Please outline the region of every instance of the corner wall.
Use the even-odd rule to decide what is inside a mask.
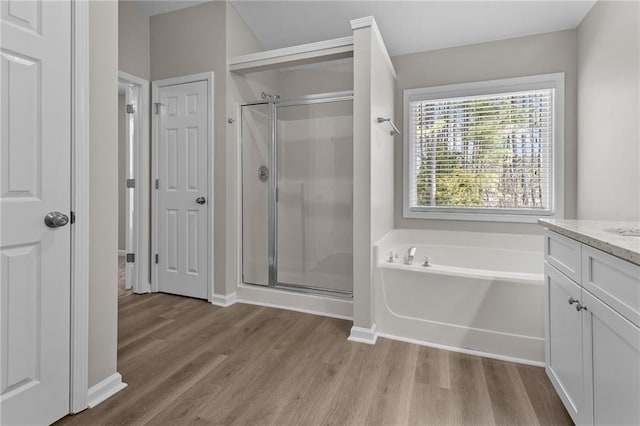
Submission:
[[[395,124],[403,131],[403,90],[408,89],[558,72],[565,72],[565,136],[564,140],[565,154],[565,218],[576,218],[576,160],[577,140],[576,133],[577,107],[576,101],[577,85],[577,39],[575,30],[544,34],[398,56],[392,58],[397,71]],[[474,232],[541,233],[543,229],[536,224],[410,219],[402,218],[403,192],[403,142],[399,137],[395,144],[395,227],[400,228],[464,230]]]
[[[118,69],[146,80],[150,80],[150,19],[133,0],[120,0],[118,3],[119,10],[118,29],[119,36],[118,49]]]
[[[117,334],[117,292],[118,192],[117,188],[118,144],[117,96],[118,46],[118,2],[89,2],[90,54],[90,195],[89,302],[89,315],[88,386],[93,386],[116,372]]]
[[[370,343],[375,342],[375,319],[373,309],[373,245],[377,239],[393,228],[393,148],[394,138],[389,135],[388,128],[377,122],[377,117],[393,117],[395,72],[374,19],[370,17],[351,21],[354,32],[354,122],[353,145],[354,158],[353,171],[353,265],[353,326],[350,339]]]
[[[640,84],[640,6],[639,2],[598,1],[578,27],[578,162],[577,217],[583,219],[640,221]]]

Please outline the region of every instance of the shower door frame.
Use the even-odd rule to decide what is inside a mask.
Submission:
[[[242,106],[269,105],[269,177],[268,210],[268,264],[269,270],[267,288],[277,289],[313,295],[329,296],[344,299],[352,299],[353,291],[349,292],[337,290],[331,290],[319,287],[288,283],[282,283],[278,281],[278,211],[277,207],[278,189],[277,182],[278,178],[277,139],[278,108],[283,107],[308,105],[347,101],[353,101],[353,91],[341,91],[328,93],[308,95],[302,97],[282,100],[278,98],[245,103],[241,105],[240,128],[242,132]],[[241,250],[241,274],[243,283],[251,285],[265,286],[259,284],[245,283],[244,278],[244,250]],[[244,148],[241,136],[240,176],[244,176],[242,172],[243,166],[243,157],[242,152]],[[241,181],[241,191],[244,191],[244,181]],[[241,220],[241,228],[244,233],[243,218]],[[245,207],[241,204],[241,210]]]

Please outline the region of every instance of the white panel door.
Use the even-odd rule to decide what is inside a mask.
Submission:
[[[548,348],[546,364],[548,374],[553,384],[574,422],[578,423],[584,407],[583,384],[583,378],[582,374],[583,364],[582,356],[583,352],[582,341],[582,315],[574,308],[581,298],[582,290],[578,285],[547,263],[545,263],[545,269],[546,293],[548,310],[547,327],[547,342]]]
[[[159,131],[158,144],[158,269],[157,277],[158,291],[204,299],[208,299],[208,256],[207,252],[208,232],[208,209],[213,207],[207,198],[208,194],[208,82],[202,81],[162,87],[158,89],[158,100],[161,104],[158,127]]]
[[[606,425],[640,425],[640,329],[585,290],[581,301],[587,308],[583,311],[585,356],[584,375],[588,399],[583,420],[583,424]]]
[[[70,227],[60,215],[56,229],[45,226],[44,218],[49,211],[69,215],[70,201],[70,140],[71,10],[69,1],[3,1],[0,6],[1,34],[1,72],[0,229],[0,274],[1,284],[0,307],[1,326],[0,369],[1,387],[0,424],[50,424],[69,412],[70,309]]]

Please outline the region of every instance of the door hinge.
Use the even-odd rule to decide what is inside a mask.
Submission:
[[[127,253],[126,256],[126,263],[135,263],[135,253]]]
[[[160,112],[160,107],[165,105],[159,102],[155,102],[154,105],[155,109],[155,113],[157,116]]]
[[[70,223],[73,224],[75,223],[75,213],[74,211],[70,211]]]
[[[275,197],[275,201],[278,202],[279,200],[279,188],[276,188]]]
[[[127,104],[126,107],[126,112],[127,114],[131,114],[135,113],[135,108],[134,104]]]
[[[126,182],[126,188],[135,188],[135,179],[127,179]]]
[[[158,264],[159,262],[159,255],[157,254],[155,254],[155,263]]]
[[[159,189],[159,181],[157,178],[155,181],[155,189]]]

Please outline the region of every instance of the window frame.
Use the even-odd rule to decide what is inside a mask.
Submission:
[[[559,219],[564,218],[564,158],[565,72],[491,80],[403,90],[403,122],[404,126],[403,149],[403,218],[479,221],[534,223],[541,217]],[[546,211],[519,209],[510,209],[450,207],[410,207],[410,176],[411,172],[410,163],[411,144],[410,119],[410,102],[458,97],[492,95],[502,93],[533,90],[555,89],[553,108],[552,154],[551,165],[552,173],[550,186],[552,193],[550,199],[550,210]]]

